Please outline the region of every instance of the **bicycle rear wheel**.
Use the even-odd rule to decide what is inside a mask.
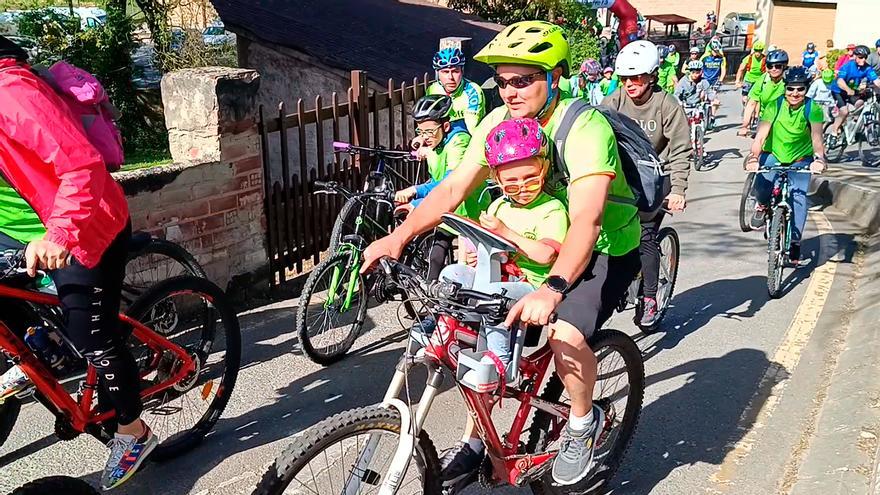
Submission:
[[[158,282],[181,275],[189,275],[202,278],[207,278],[205,271],[192,255],[181,246],[173,242],[157,238],[151,238],[142,248],[129,253],[125,268],[125,276],[121,295],[122,307],[123,312],[139,296]]]
[[[296,326],[300,344],[303,350],[312,361],[325,366],[333,363],[343,358],[359,335],[366,315],[368,296],[363,275],[358,274],[360,253],[341,252],[334,255],[315,267],[310,274],[299,299],[296,320]]]
[[[776,298],[780,297],[782,290],[784,261],[787,247],[786,243],[788,215],[785,209],[776,207],[773,212],[768,240],[768,275],[767,282],[768,292],[771,298]]]
[[[757,173],[749,172],[746,177],[741,195],[739,209],[739,223],[740,227],[743,232],[750,232],[753,230],[751,226],[751,218],[754,214],[757,201],[754,188]]]
[[[641,352],[630,337],[616,330],[599,330],[587,342],[596,355],[598,363],[596,384],[594,388],[593,402],[605,411],[606,421],[595,452],[598,467],[590,477],[574,485],[561,487],[554,486],[550,472],[541,479],[531,483],[530,487],[536,495],[559,495],[571,493],[590,493],[608,482],[616,472],[631,442],[640,415],[644,392],[644,370]],[[530,453],[537,453],[558,449],[565,420],[543,411],[537,410],[530,427],[526,451]],[[564,386],[555,371],[549,379],[540,397],[547,401],[564,404],[571,401],[564,393]]]
[[[239,322],[231,304],[221,289],[206,279],[187,276],[180,276],[160,282],[135,301],[126,314],[186,350],[196,363],[196,371],[173,386],[157,394],[144,398],[144,411],[142,417],[162,441],[151,455],[152,460],[163,460],[182,454],[198,445],[219,419],[228,402],[235,385],[240,365],[241,347]],[[130,341],[135,343],[132,350],[141,372],[142,388],[165,381],[178,370],[179,362],[168,350],[154,351],[131,336]]]
[[[257,486],[254,495],[280,495],[290,488],[289,493],[307,492],[316,495],[378,491],[397,447],[401,426],[399,413],[395,410],[376,405],[350,410],[327,418],[296,438],[268,469]],[[397,493],[402,495],[417,494],[437,495],[441,494],[440,465],[436,450],[426,432],[422,430],[418,436],[413,457],[407,470],[403,475]]]
[[[705,163],[704,142],[704,131],[702,126],[696,126],[694,130],[694,143],[693,155],[694,169],[697,171],[701,171]]]

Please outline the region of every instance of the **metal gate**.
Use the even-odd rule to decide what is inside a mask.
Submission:
[[[365,71],[351,71],[351,87],[347,91],[347,101],[340,102],[337,93],[332,93],[328,107],[320,95],[315,98],[314,108],[305,111],[303,99],[298,99],[295,112],[287,115],[285,103],[279,103],[277,115],[268,115],[261,105],[259,113],[259,130],[261,137],[265,194],[265,211],[271,287],[277,287],[293,277],[311,269],[318,262],[329,244],[329,235],[334,221],[342,205],[342,197],[314,194],[314,182],[334,180],[346,185],[351,190],[361,190],[369,165],[368,161],[333,153],[332,142],[343,141],[362,146],[383,146],[390,149],[401,149],[412,137],[411,103],[425,94],[429,82],[427,73],[422,79],[398,85],[390,79],[385,92],[370,90]],[[407,163],[396,170],[413,183],[419,181],[427,173],[417,164]]]

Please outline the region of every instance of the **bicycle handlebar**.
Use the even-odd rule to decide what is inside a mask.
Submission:
[[[391,150],[383,148],[373,148],[353,145],[349,143],[333,141],[334,152],[343,152],[352,154],[357,153],[361,153],[389,159],[415,160],[415,152],[404,150]]]

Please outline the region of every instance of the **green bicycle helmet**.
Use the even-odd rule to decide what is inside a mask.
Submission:
[[[764,42],[762,41],[758,41],[754,42],[753,47],[752,47],[754,51],[762,51],[764,50],[766,46]]]
[[[475,55],[474,59],[491,66],[506,64],[537,66],[548,72],[559,66],[563,68],[563,77],[569,77],[572,64],[570,58],[570,46],[564,30],[561,26],[544,21],[522,21],[510,25],[498,34],[494,39]]]
[[[827,84],[830,84],[834,79],[834,70],[829,68],[825,68],[827,69],[822,70],[821,75],[822,80]]]

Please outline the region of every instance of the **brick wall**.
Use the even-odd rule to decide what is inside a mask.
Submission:
[[[183,245],[204,267],[210,279],[223,288],[227,288],[235,277],[256,273],[266,266],[265,229],[261,160],[258,153],[252,156],[243,156],[232,162],[218,162],[189,165],[177,164],[142,171],[124,172],[116,175],[126,192],[132,217],[133,228]]]

